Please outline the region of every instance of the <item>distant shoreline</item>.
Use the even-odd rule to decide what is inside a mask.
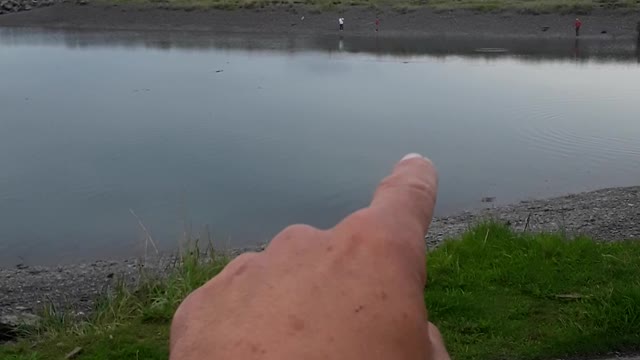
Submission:
[[[320,11],[299,5],[281,6],[271,6],[263,8],[226,10],[193,8],[171,9],[162,6],[106,3],[91,3],[84,5],[59,3],[52,6],[41,7],[34,10],[0,14],[0,27],[34,27],[51,29],[157,31],[200,31],[217,33],[252,34],[278,34],[283,36],[339,34],[345,36],[353,35],[378,37],[455,35],[460,36],[517,38],[575,38],[572,24],[577,14],[544,14],[536,15],[507,10],[499,12],[476,12],[469,10],[436,10],[427,8],[403,9],[386,8],[378,9],[361,6],[352,6],[339,10]],[[580,15],[584,25],[581,31],[581,38],[601,38],[605,39],[636,38],[639,15],[629,9],[611,10],[597,9],[586,15]],[[345,17],[345,32],[337,31],[337,16]],[[374,22],[377,15],[381,20],[380,31],[376,34]]]
[[[511,205],[466,212],[434,219],[426,239],[430,249],[438,245],[445,239],[460,235],[472,225],[487,220],[494,220],[507,223],[514,231],[539,231],[564,233],[568,236],[585,235],[601,241],[610,241],[640,238],[640,186],[604,189],[542,200],[525,201]],[[95,300],[116,277],[134,283],[139,275],[139,262],[135,260],[111,261],[100,260],[89,263],[52,267],[28,266],[17,268],[0,268],[0,315],[25,312],[29,313],[36,312],[47,300],[62,308],[70,308],[78,312],[90,311]],[[174,258],[169,257],[149,262],[144,268],[160,274],[167,270]],[[232,250],[231,256],[247,251],[260,250],[261,246]]]

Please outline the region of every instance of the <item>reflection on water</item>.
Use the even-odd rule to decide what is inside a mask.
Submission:
[[[383,55],[406,56],[427,55],[436,56],[463,55],[473,57],[493,58],[508,56],[530,61],[560,59],[571,59],[609,61],[634,61],[640,59],[637,42],[630,38],[617,38],[607,35],[598,38],[576,39],[524,37],[520,39],[507,38],[479,38],[455,36],[417,37],[326,35],[313,37],[305,36],[279,36],[260,34],[251,35],[217,34],[202,32],[191,32],[123,31],[101,32],[90,31],[80,32],[26,30],[22,29],[0,28],[0,38],[3,45],[18,44],[44,45],[51,44],[63,44],[70,48],[107,47],[123,47],[161,49],[169,50],[174,49],[205,50],[209,49],[276,50],[294,52],[314,50],[327,52],[342,51],[353,53],[371,53]],[[485,52],[480,49],[505,49],[499,52]]]
[[[390,165],[406,152],[417,151],[431,156],[440,170],[441,184],[437,212],[443,214],[480,206],[482,197],[495,197],[498,203],[612,186],[637,184],[640,174],[640,124],[637,119],[640,75],[636,40],[583,39],[579,41],[524,39],[518,43],[499,40],[362,38],[330,36],[317,38],[211,37],[206,34],[45,32],[2,29],[0,39],[0,264],[69,262],[99,257],[134,256],[139,237],[138,223],[129,210],[133,209],[165,251],[174,248],[185,228],[196,233],[207,223],[218,243],[239,246],[266,240],[287,224],[302,222],[321,227],[331,226],[344,215],[366,204],[377,180],[386,174]]]

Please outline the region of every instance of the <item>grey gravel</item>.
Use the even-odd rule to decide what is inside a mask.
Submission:
[[[430,247],[436,246],[445,239],[461,234],[470,226],[484,220],[495,220],[507,223],[516,230],[523,230],[529,217],[528,231],[563,231],[569,236],[588,235],[599,241],[612,241],[626,239],[640,238],[640,187],[606,189],[543,200],[528,201],[506,206],[497,206],[434,219],[426,241]],[[40,267],[0,268],[0,315],[36,313],[46,304],[85,314],[90,312],[95,299],[109,287],[115,277],[134,284],[139,278],[141,262],[137,260],[97,261],[92,263],[51,267]],[[164,273],[174,259],[165,258],[146,262],[146,268],[159,273]],[[264,249],[264,244],[251,248],[235,249],[231,256],[247,251]]]
[[[58,309],[72,311],[77,314],[85,314],[90,312],[96,299],[112,285],[115,279],[132,284],[139,280],[143,261],[136,260],[108,261],[100,260],[91,263],[68,265],[53,267],[27,266],[22,265],[15,268],[0,268],[0,316],[29,313],[37,313],[47,306],[52,306]],[[160,258],[145,262],[145,268],[153,273],[161,273],[167,269],[173,259],[169,258]]]
[[[599,241],[610,241],[640,238],[640,187],[627,187],[623,188],[611,188],[541,200],[525,201],[513,205],[500,206],[465,212],[451,216],[434,219],[427,237],[427,244],[434,247],[446,238],[457,236],[471,225],[488,220],[500,221],[508,224],[515,230],[522,231],[527,224],[527,230],[538,232],[542,231],[563,232],[569,237],[581,235],[589,236]]]
[[[56,1],[54,0],[0,0],[0,15],[7,13],[15,12],[28,11],[34,8],[49,6],[54,5]]]

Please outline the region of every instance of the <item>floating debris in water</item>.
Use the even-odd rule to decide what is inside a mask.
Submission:
[[[481,200],[481,202],[486,203],[491,203],[495,201],[496,197],[483,197]]]

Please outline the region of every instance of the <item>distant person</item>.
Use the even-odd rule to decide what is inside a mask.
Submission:
[[[580,36],[580,29],[582,25],[582,23],[580,19],[578,18],[576,18],[575,23],[575,29],[576,37]]]
[[[339,25],[339,30],[342,31],[344,30],[344,19],[345,18],[341,17],[338,19]]]
[[[376,16],[375,23],[375,31],[377,32],[379,31],[380,19],[377,17]]]

